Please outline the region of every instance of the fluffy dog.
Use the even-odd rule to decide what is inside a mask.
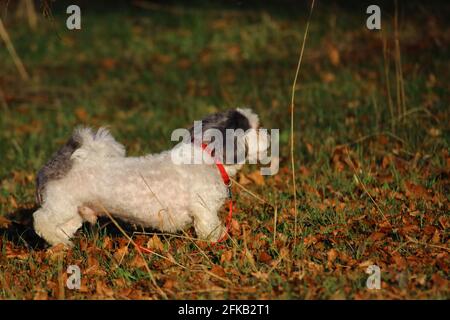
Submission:
[[[36,198],[40,208],[33,214],[35,231],[49,243],[53,245],[61,243],[71,246],[70,239],[81,226],[84,221],[95,223],[98,216],[104,215],[108,212],[115,217],[127,222],[168,232],[174,232],[188,228],[193,223],[198,237],[211,241],[217,241],[226,231],[218,216],[218,211],[226,199],[228,194],[220,173],[214,162],[193,164],[183,160],[192,160],[192,154],[199,153],[208,158],[220,156],[224,160],[227,152],[209,152],[193,140],[179,143],[172,149],[161,153],[139,157],[126,157],[125,147],[117,142],[107,130],[101,127],[96,133],[88,128],[76,129],[69,140],[38,173],[37,180]],[[202,142],[211,142],[206,133],[208,129],[214,129],[219,132],[225,132],[229,129],[240,129],[245,133],[234,137],[234,149],[236,153],[239,146],[246,146],[244,154],[246,159],[257,159],[269,146],[267,135],[248,133],[259,127],[259,117],[249,109],[237,109],[211,115],[202,120]],[[224,163],[224,168],[232,178],[242,166],[242,163]],[[224,150],[229,150],[228,140],[223,142]],[[182,163],[175,163],[173,159],[181,156]],[[191,128],[191,134],[196,129]]]

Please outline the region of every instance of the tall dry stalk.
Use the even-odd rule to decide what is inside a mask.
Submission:
[[[395,132],[395,125],[394,118],[395,120],[394,108],[392,99],[392,95],[390,86],[389,67],[389,53],[387,43],[387,37],[383,32],[382,34],[383,51],[384,63],[384,70],[386,86],[388,103],[388,106],[391,118],[391,130],[394,134]]]
[[[308,18],[302,43],[294,80],[292,85],[291,104],[290,108],[291,122],[290,134],[291,136],[290,142],[291,146],[290,150],[291,154],[291,165],[293,185],[294,207],[294,246],[297,242],[297,229],[298,219],[297,200],[297,196],[296,179],[295,172],[294,135],[294,121],[295,99],[295,94],[297,81],[303,56],[311,18],[314,6],[315,1],[313,0],[312,1]]]
[[[14,47],[7,31],[5,27],[1,18],[0,19],[0,36],[5,43],[7,49],[9,53],[12,58],[15,65],[18,70],[20,75],[23,80],[28,80],[29,76],[23,64]]]
[[[402,66],[401,58],[400,41],[399,37],[398,20],[398,3],[399,2],[395,1],[394,29],[395,56],[394,62],[395,60],[396,80],[396,88],[397,112],[398,112],[397,116],[404,121],[406,112],[406,101],[404,87],[404,82]]]

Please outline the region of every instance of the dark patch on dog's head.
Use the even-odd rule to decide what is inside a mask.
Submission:
[[[211,114],[202,120],[202,142],[207,144],[212,142],[215,140],[204,135],[207,130],[212,129],[218,130],[222,134],[223,140],[223,154],[221,155],[212,150],[212,155],[219,158],[225,164],[227,147],[226,134],[227,129],[237,130],[241,129],[244,133],[251,128],[250,122],[248,118],[236,109],[228,110],[228,111]],[[234,164],[240,159],[239,155],[240,149],[245,152],[244,157],[248,154],[246,148],[239,148],[239,147],[243,142],[239,144],[237,135],[234,138]],[[194,127],[190,127],[189,131],[191,138],[191,142],[194,142]]]
[[[72,167],[72,162],[71,157],[75,150],[81,147],[81,138],[77,135],[73,135],[58,151],[54,153],[49,161],[38,171],[36,181],[36,200],[37,204],[42,205],[42,194],[45,188],[49,181],[53,180],[57,180],[62,178],[69,172]]]

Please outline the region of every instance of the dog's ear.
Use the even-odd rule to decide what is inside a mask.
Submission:
[[[36,179],[36,189],[35,196],[37,205],[42,205],[43,200],[42,195],[47,184],[52,180],[57,180],[63,178],[69,172],[72,167],[73,162],[71,159],[72,154],[81,146],[81,137],[75,133],[59,150],[55,152],[47,163],[38,171]]]
[[[230,162],[237,163],[245,159],[246,155],[246,149],[244,134],[256,124],[257,127],[258,117],[248,109],[233,109],[223,112],[216,113],[208,116],[201,120],[201,141],[197,141],[198,137],[195,137],[194,126],[189,129],[191,138],[191,142],[210,144],[212,141],[216,143],[217,135],[220,135],[222,140],[220,144],[222,146],[222,150],[212,150],[212,155],[222,162],[230,164]],[[227,143],[227,130],[229,129],[233,130],[234,135]],[[233,151],[234,157],[227,157],[227,151]]]

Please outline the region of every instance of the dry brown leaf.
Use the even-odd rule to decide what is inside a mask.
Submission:
[[[335,75],[333,73],[329,72],[325,72],[320,74],[321,78],[324,83],[330,83],[334,81],[335,79]]]
[[[240,173],[239,176],[239,181],[238,179],[239,184],[243,185],[243,186],[247,185],[251,183],[251,179],[250,181],[244,174]]]
[[[438,230],[437,229],[434,233],[433,237],[432,237],[431,241],[436,244],[440,243],[440,234]]]
[[[110,58],[106,58],[101,61],[101,65],[104,69],[109,70],[111,70],[115,68],[117,64],[117,60]]]
[[[161,252],[164,251],[164,246],[163,244],[157,235],[155,233],[152,238],[151,237],[147,243],[147,247],[150,249],[154,249],[153,250]]]
[[[338,253],[336,249],[331,249],[327,252],[327,256],[328,262],[334,262],[337,257],[338,257]]]
[[[403,184],[405,185],[406,194],[408,197],[417,198],[423,198],[427,199],[431,198],[426,188],[420,185],[407,181]]]
[[[232,219],[231,224],[231,233],[234,235],[239,235],[240,233],[240,225],[238,221],[234,219]]]
[[[85,108],[83,107],[79,107],[75,109],[75,114],[78,120],[84,122],[87,120],[88,116],[88,114]]]
[[[115,251],[113,255],[115,259],[117,262],[121,262],[125,256],[128,252],[128,248],[127,246],[123,246]]]
[[[227,250],[223,252],[221,256],[220,261],[222,263],[231,261],[232,257],[233,257],[233,253],[232,250]]]
[[[220,277],[226,277],[226,274],[224,270],[221,266],[217,265],[213,265],[213,266],[210,271],[216,275]]]
[[[264,179],[259,170],[256,170],[251,173],[247,175],[248,178],[257,185],[260,186],[266,185]]]
[[[383,239],[385,237],[385,233],[379,232],[375,232],[373,233],[368,237],[373,241],[377,241]]]
[[[146,264],[146,262],[142,257],[140,254],[137,254],[132,260],[129,264],[131,266],[137,268],[145,268]]]
[[[103,281],[99,280],[97,280],[96,283],[96,293],[100,295],[101,296],[112,297],[114,294],[113,290],[106,285]]]
[[[272,261],[272,257],[267,253],[263,251],[262,251],[259,256],[259,261],[264,263],[268,264]]]
[[[367,268],[369,266],[374,264],[372,260],[368,260],[361,262],[358,266],[362,268]]]
[[[9,226],[12,222],[6,218],[2,216],[0,216],[0,228],[8,228]]]
[[[48,295],[47,291],[42,288],[40,286],[35,289],[36,291],[33,297],[33,300],[48,300]]]
[[[340,55],[338,50],[335,46],[331,45],[328,48],[328,53],[327,51],[328,57],[332,65],[337,66],[340,64]]]

